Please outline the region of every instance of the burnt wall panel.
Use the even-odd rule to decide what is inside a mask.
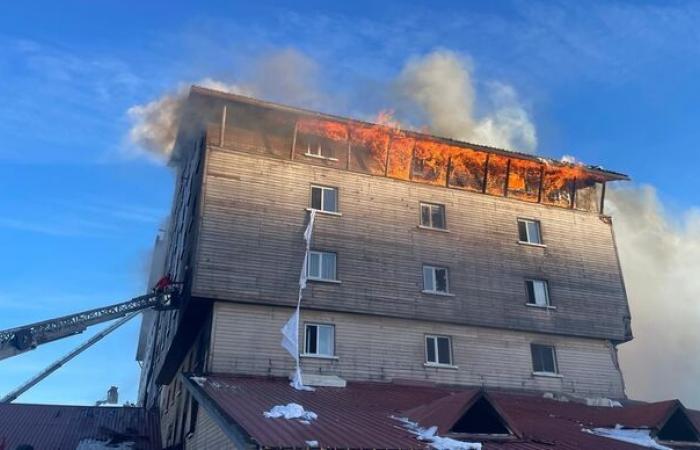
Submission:
[[[308,217],[309,187],[312,183],[338,187],[342,216],[318,215],[313,247],[337,252],[339,284],[310,283],[306,295],[305,306],[312,308],[571,335],[623,340],[627,335],[624,318],[629,314],[609,224],[593,214],[441,187],[420,184],[285,161],[279,161],[228,151],[210,149],[206,190],[193,295],[235,301],[282,305],[295,305],[299,272],[304,252],[302,234]],[[427,263],[448,266],[452,296],[437,296],[422,293],[421,265]],[[549,312],[526,306],[524,278],[549,279],[552,301],[558,309]],[[417,227],[421,200],[446,205],[448,233],[421,229]],[[545,247],[518,244],[516,220],[519,216],[541,221]]]

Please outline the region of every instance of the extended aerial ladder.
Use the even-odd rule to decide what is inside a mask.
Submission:
[[[128,321],[142,311],[151,308],[157,310],[173,309],[178,306],[179,294],[178,283],[173,283],[164,290],[136,297],[128,301],[23,326],[0,331],[0,360],[21,354],[34,349],[40,345],[81,333],[91,326],[117,319],[121,319],[100,332],[55,362],[13,391],[0,399],[0,403],[8,403],[12,401],[55,371],[68,361],[82,352]]]
[[[161,292],[156,292],[133,298],[128,301],[65,316],[0,331],[0,360],[26,352],[46,343],[84,332],[87,327],[123,317],[133,312],[141,311],[149,308],[160,309],[168,309],[176,307],[178,296],[178,290],[172,285],[171,288]]]

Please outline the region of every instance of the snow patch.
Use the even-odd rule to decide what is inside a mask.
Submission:
[[[650,430],[646,429],[625,429],[620,425],[616,425],[615,428],[603,428],[583,429],[583,431],[596,435],[641,446],[658,450],[672,450],[671,448],[658,444],[650,435]]]
[[[415,422],[413,422],[406,418],[392,417],[394,419],[400,421],[409,432],[417,436],[417,439],[421,441],[429,442],[431,447],[437,450],[482,450],[482,444],[473,442],[459,441],[451,438],[443,437],[437,435],[437,426],[432,426],[428,428],[422,428]]]
[[[190,379],[201,387],[204,387],[204,385],[208,378],[204,377],[191,376]]]
[[[311,411],[306,411],[301,405],[294,403],[290,403],[286,405],[277,405],[272,407],[270,411],[264,412],[264,416],[267,418],[283,418],[287,420],[299,419],[303,422],[311,423],[309,422],[318,418],[317,414]]]
[[[587,398],[585,399],[587,407],[588,406],[611,407],[623,407],[623,405],[618,401],[607,398],[598,397],[596,398]]]
[[[117,444],[110,443],[110,440],[103,440],[91,439],[87,438],[89,439],[84,439],[79,442],[75,450],[131,450],[135,449],[135,442],[124,442]]]

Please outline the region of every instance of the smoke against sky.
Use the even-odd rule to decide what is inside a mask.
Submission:
[[[611,190],[606,210],[614,217],[614,228],[632,316],[633,341],[620,346],[620,361],[630,397],[656,400],[679,398],[686,402],[699,406],[697,381],[700,377],[700,359],[697,354],[700,347],[700,237],[700,210],[688,210],[677,223],[671,221],[652,186]]]
[[[387,90],[394,93],[393,103],[385,106],[395,111],[399,116],[417,118],[417,127],[427,126],[429,131],[435,134],[480,144],[532,153],[537,144],[535,128],[527,112],[519,102],[515,89],[501,82],[491,81],[484,83],[483,114],[477,114],[477,90],[467,59],[448,50],[438,50],[419,57],[411,58],[397,77],[387,83]],[[208,78],[179,86],[176,91],[166,93],[156,100],[129,108],[127,114],[132,123],[129,138],[137,152],[161,162],[167,162],[172,152],[183,104],[191,83],[227,92],[253,96],[292,105],[343,115],[341,99],[337,96],[324,90],[319,75],[318,63],[296,49],[282,49],[264,54],[250,64],[248,71],[237,78],[235,84]],[[370,116],[380,111],[371,111]]]
[[[511,86],[498,82],[491,82],[487,84],[488,110],[482,117],[477,116],[475,109],[477,95],[472,74],[465,60],[452,51],[440,50],[421,57],[412,59],[407,63],[398,79],[399,92],[410,101],[421,112],[431,131],[436,134],[479,144],[533,153],[537,145],[535,128],[524,108],[519,104],[516,92]]]
[[[126,147],[137,156],[143,155],[161,163],[167,163],[170,158],[176,138],[181,115],[183,111],[183,106],[189,90],[190,85],[182,84],[173,92],[169,92],[156,99],[145,104],[133,106],[127,110],[127,114],[132,124],[129,134],[129,139],[137,147]],[[193,84],[209,88],[232,93],[243,94],[250,94],[247,90],[236,85],[223,83],[209,78],[205,78]]]

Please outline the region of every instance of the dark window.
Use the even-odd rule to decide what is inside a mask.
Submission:
[[[548,282],[544,280],[526,280],[526,284],[528,296],[528,303],[532,305],[540,306],[544,307],[546,306],[550,306],[550,298],[549,293]]]
[[[542,244],[542,241],[540,227],[540,223],[537,221],[525,219],[518,219],[518,227],[519,241],[527,243],[536,244]]]
[[[305,354],[323,356],[334,356],[334,325],[316,324],[307,324],[305,328]]]
[[[449,433],[480,434],[503,435],[508,435],[512,433],[505,424],[504,420],[491,404],[485,397],[480,397],[463,415],[453,426]]]
[[[452,358],[451,339],[446,336],[426,336],[426,362],[430,364],[452,365]]]
[[[533,367],[533,372],[557,374],[558,372],[555,349],[553,346],[535,344],[531,344],[531,348]]]
[[[666,422],[657,434],[657,439],[664,441],[694,442],[698,442],[698,436],[688,417],[681,409],[677,409]]]
[[[443,267],[427,266],[423,266],[423,273],[424,291],[432,293],[449,293],[448,269]]]
[[[311,186],[311,208],[322,211],[331,212],[337,212],[337,189],[335,188],[316,186]]]
[[[445,210],[444,205],[422,203],[420,204],[421,210],[421,226],[439,229],[446,229]]]

